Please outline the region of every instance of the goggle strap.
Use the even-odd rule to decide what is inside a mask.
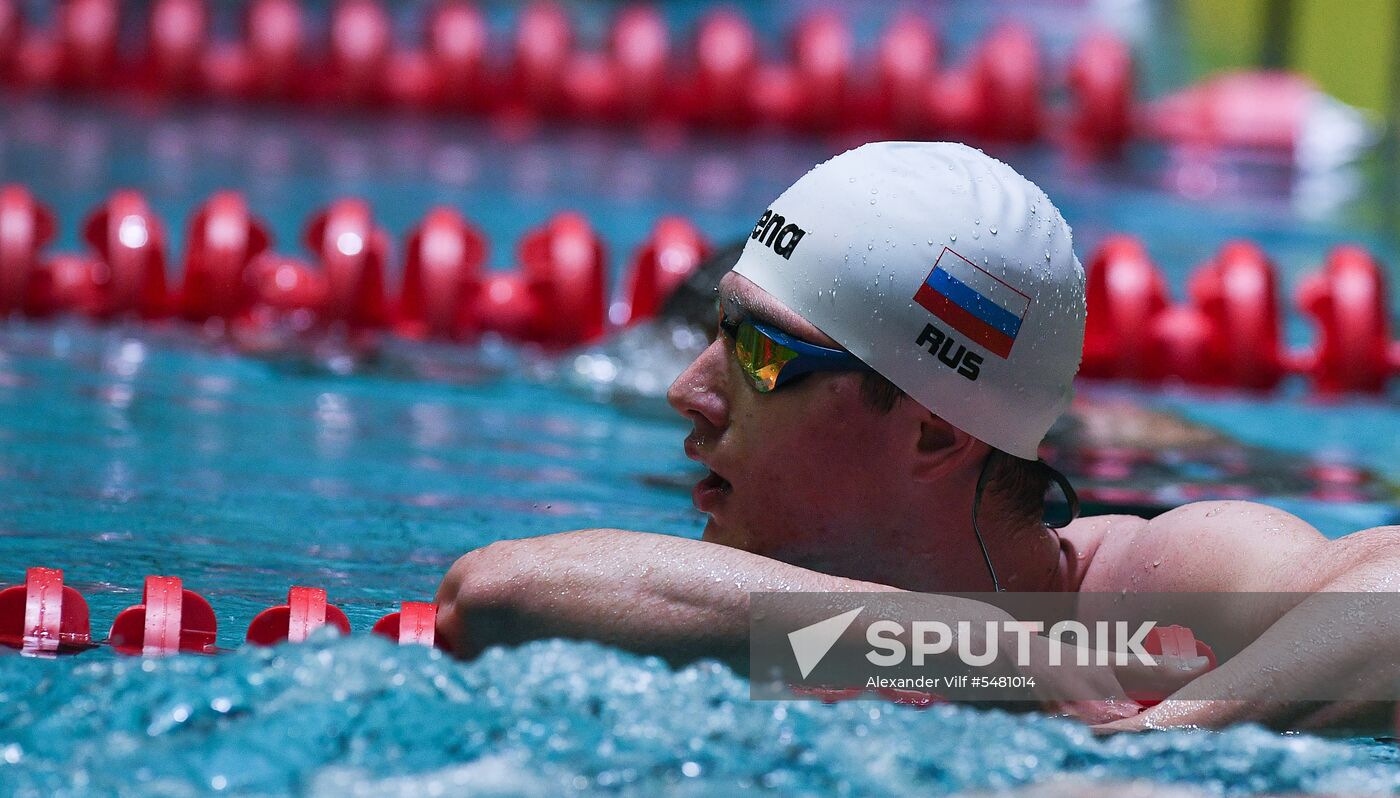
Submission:
[[[989,452],[983,462],[975,488],[972,512],[972,526],[982,555],[992,581],[994,592],[1003,592],[991,561],[989,552],[979,526],[979,510],[984,489],[988,481],[993,453]]]
[[[1067,526],[1079,517],[1081,508],[1079,497],[1066,476],[1043,460],[1036,461],[1048,472],[1050,479],[1058,485],[1065,497],[1068,508],[1068,517],[1063,521],[1051,523],[1047,521],[1046,526],[1052,529],[1060,529]]]

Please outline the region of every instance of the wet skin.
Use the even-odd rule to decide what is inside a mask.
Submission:
[[[462,556],[439,588],[440,632],[467,654],[489,645],[555,635],[593,638],[668,657],[727,656],[746,648],[749,590],[975,592],[992,586],[970,525],[973,487],[989,448],[908,399],[883,413],[864,401],[857,373],[814,374],[769,394],[758,393],[740,371],[727,338],[719,337],[675,380],[667,399],[692,425],[685,452],[713,472],[695,488],[696,503],[709,517],[701,541],[617,530],[589,530],[493,544]],[[1008,590],[1103,592],[1400,592],[1400,527],[1378,527],[1329,541],[1305,521],[1275,508],[1248,502],[1202,502],[1184,506],[1149,521],[1128,515],[1084,518],[1057,532],[1033,522],[1015,520],[984,498],[982,527],[999,579]],[[1168,701],[1146,712],[1128,702],[1085,702],[1047,707],[1120,731],[1171,725],[1217,726],[1250,720],[1297,728],[1373,724],[1392,707],[1336,702],[1300,708],[1269,699],[1287,689],[1357,671],[1400,682],[1400,619],[1358,632],[1321,653],[1295,645],[1309,630],[1297,613],[1283,610],[1269,618],[1221,607],[1222,621],[1254,643],[1210,674],[1189,673],[1244,701]],[[836,346],[824,333],[733,272],[720,283],[721,300],[732,314],[746,314],[811,343]],[[1257,684],[1264,668],[1285,674],[1267,690]],[[1100,682],[1120,675],[1095,673],[1071,677]]]

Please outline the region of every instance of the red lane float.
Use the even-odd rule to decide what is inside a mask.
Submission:
[[[517,255],[522,277],[535,304],[528,339],[551,346],[568,346],[595,340],[603,334],[606,324],[606,255],[602,242],[584,217],[577,213],[567,212],[556,215],[544,225],[526,233],[519,244]]]
[[[179,577],[149,576],[145,580],[142,603],[121,611],[115,619],[108,637],[109,644],[119,653],[131,655],[162,656],[180,652],[213,653],[217,632],[217,622],[211,606],[201,595],[185,589]]]
[[[1038,137],[1043,119],[1041,84],[1043,61],[1039,46],[1032,33],[1025,26],[1006,24],[996,29],[979,44],[973,60],[974,131],[992,141],[1029,142]]]
[[[331,15],[329,58],[326,90],[336,103],[376,104],[386,99],[386,75],[392,44],[391,24],[388,15],[377,0],[338,0]]]
[[[791,54],[789,65],[767,65],[755,81],[752,103],[767,118],[777,120],[788,126],[811,131],[834,129],[849,115],[849,93],[854,57],[854,43],[845,22],[833,12],[818,12],[801,20],[793,30],[790,43]]]
[[[572,24],[562,7],[550,0],[537,0],[526,7],[519,19],[515,35],[513,59],[509,81],[511,89],[508,97],[516,99],[532,112],[545,115],[558,115],[567,107],[565,91],[566,74],[573,60],[574,34]]]
[[[482,273],[487,253],[485,238],[477,228],[470,224],[453,208],[438,207],[431,210],[420,225],[408,234],[402,289],[395,317],[395,332],[406,337],[419,339],[430,337],[450,340],[473,336],[481,330],[480,320],[472,314],[482,288]]]
[[[0,318],[17,311],[36,317],[45,316],[56,310],[49,269],[40,253],[53,237],[55,229],[52,213],[36,201],[26,188],[16,185],[0,186]]]
[[[886,120],[891,131],[897,134],[918,135],[928,133],[932,125],[929,89],[938,68],[939,51],[932,26],[921,17],[907,13],[896,18],[884,32],[878,45],[876,60],[876,90],[873,97],[876,106],[867,114],[873,120]]]
[[[304,21],[300,4],[295,0],[250,0],[243,15],[242,40],[237,42],[216,42],[209,46],[202,61],[203,80],[215,96],[251,100],[270,100],[281,101],[300,98],[306,94],[310,78],[304,54]]]
[[[96,255],[90,278],[93,304],[89,311],[94,317],[102,319],[128,315],[134,315],[149,319],[168,315],[170,301],[166,286],[166,257],[163,225],[140,194],[133,191],[117,191],[83,224],[83,237]]]
[[[270,247],[270,239],[262,222],[251,214],[241,194],[225,190],[216,194],[197,210],[189,225],[184,263],[184,281],[179,300],[181,314],[191,321],[203,321],[212,317],[230,319],[250,314],[256,300],[250,267],[253,261]]]
[[[1100,32],[1087,36],[1076,45],[1071,55],[1068,79],[1068,86],[1072,101],[1067,127],[1073,143],[1077,148],[1097,154],[1113,155],[1120,151],[1132,135],[1134,70],[1130,49],[1122,40],[1112,34]]]
[[[160,318],[174,314],[193,321],[232,321],[236,340],[260,350],[286,345],[289,334],[340,327],[355,331],[387,330],[414,339],[470,340],[485,332],[554,349],[594,342],[609,329],[647,319],[708,254],[710,246],[689,222],[664,218],[634,253],[619,301],[608,305],[606,248],[587,220],[575,213],[560,213],[519,240],[516,270],[486,272],[486,238],[453,209],[435,207],[405,240],[402,290],[391,301],[384,281],[390,258],[390,241],[363,200],[339,200],[312,217],[304,239],[318,266],[271,251],[267,230],[235,192],[216,193],[190,220],[182,286],[175,296],[166,290],[164,226],[136,192],[119,191],[90,216],[82,229],[93,256],[42,253],[55,230],[51,214],[22,186],[0,186],[0,313],[42,317],[60,311],[80,312],[100,321],[121,317]],[[1186,303],[1173,303],[1164,278],[1137,240],[1119,235],[1108,239],[1089,257],[1086,286],[1088,306],[1082,367],[1084,377],[1270,390],[1290,374],[1308,374],[1323,392],[1382,392],[1400,368],[1400,343],[1391,341],[1384,271],[1365,250],[1346,246],[1333,251],[1321,272],[1302,281],[1296,302],[1320,327],[1314,348],[1292,351],[1283,346],[1276,269],[1265,254],[1250,242],[1230,242],[1189,277]]]
[[[91,89],[109,87],[122,72],[118,69],[119,5],[117,0],[63,0],[59,6],[56,17],[57,24],[53,80],[62,88]],[[33,54],[37,63],[46,60],[41,54]],[[27,60],[32,54],[22,52],[20,60]]]
[[[36,567],[27,570],[25,583],[0,590],[0,645],[18,649],[26,655],[74,654],[102,644],[91,639],[88,603],[78,591],[64,585],[62,570]],[[217,620],[209,603],[196,593],[186,590],[178,577],[150,576],[145,579],[142,603],[119,612],[105,642],[124,655],[161,656],[183,652],[216,654]],[[325,589],[297,586],[290,588],[287,603],[261,611],[250,624],[244,639],[255,645],[304,642],[315,630],[329,625],[348,635],[352,628],[344,611],[328,603]],[[433,603],[404,601],[399,611],[387,614],[375,623],[371,632],[390,638],[402,645],[426,645],[450,652],[450,646],[436,635],[437,606]]]
[[[611,26],[609,40],[609,55],[612,80],[613,113],[621,119],[635,120],[665,112],[663,106],[670,79],[670,34],[664,18],[654,6],[636,5],[624,9]]]
[[[298,0],[249,0],[242,38],[239,42],[213,41],[207,0],[156,0],[148,5],[144,43],[135,55],[120,52],[121,4],[114,0],[62,0],[48,29],[25,28],[17,0],[0,0],[0,81],[29,87],[71,89],[145,89],[170,94],[281,100],[316,99],[327,105],[399,105],[627,122],[680,119],[696,124],[743,131],[757,121],[818,133],[848,128],[957,135],[1023,143],[1054,129],[1085,153],[1112,155],[1135,132],[1185,145],[1294,151],[1317,108],[1320,92],[1303,77],[1272,73],[1240,73],[1217,77],[1135,110],[1131,53],[1122,41],[1103,33],[1090,34],[1074,48],[1064,75],[1048,75],[1039,42],[1025,26],[1010,24],[994,27],[959,68],[936,73],[937,47],[924,19],[907,15],[895,17],[869,63],[860,62],[845,23],[829,11],[817,11],[795,22],[782,60],[761,64],[757,37],[749,20],[728,9],[709,13],[696,28],[686,64],[672,50],[664,16],[652,4],[627,7],[614,20],[603,52],[577,51],[574,22],[556,1],[536,0],[517,17],[507,58],[492,65],[486,24],[469,0],[438,0],[424,13],[422,44],[402,49],[394,42],[392,21],[380,0],[336,0],[322,42],[308,42],[303,6]],[[1052,115],[1046,108],[1046,85],[1067,89],[1068,103]]]
[[[300,4],[295,0],[251,0],[245,19],[245,45],[243,69],[246,76],[241,88],[246,95],[285,99],[296,98],[305,91],[304,35],[305,23]]]
[[[19,0],[0,0],[0,84],[9,83],[14,80],[15,63],[24,35],[22,18],[20,13]]]
[[[1192,365],[1184,364],[1176,371],[1183,373],[1192,368],[1199,370],[1194,381],[1212,385],[1241,387],[1254,390],[1271,390],[1284,376],[1276,270],[1272,263],[1256,245],[1243,241],[1235,241],[1225,245],[1217,256],[1193,273],[1188,283],[1188,292],[1193,306],[1209,324],[1210,334],[1203,351],[1191,354]]]
[[[305,324],[295,325],[299,327],[309,326],[315,320],[315,316],[327,304],[328,288],[324,274],[303,261],[292,257],[268,253],[253,260],[249,268],[257,304],[254,309],[255,315],[299,315],[305,317]]]
[[[304,236],[305,246],[318,257],[326,285],[325,302],[321,309],[322,321],[343,322],[354,328],[384,327],[388,320],[388,307],[383,276],[389,251],[387,234],[374,224],[369,204],[357,198],[337,201],[314,216],[307,226]]]
[[[663,303],[700,264],[709,255],[710,249],[700,232],[687,220],[677,217],[666,217],[659,221],[648,238],[634,255],[627,305],[627,317],[621,322],[628,326],[655,316]]]
[[[727,8],[708,13],[697,29],[693,46],[694,64],[685,100],[692,121],[708,126],[724,128],[745,128],[754,120],[749,87],[753,85],[758,65],[758,47],[756,35],[746,19]]]
[[[1317,388],[1325,394],[1349,391],[1382,392],[1390,375],[1400,372],[1400,343],[1390,343],[1389,305],[1383,271],[1372,255],[1359,247],[1343,246],[1332,250],[1319,273],[1309,275],[1299,286],[1296,296],[1298,306],[1315,322],[1318,332],[1318,343],[1303,365],[1310,372]]]
[[[1202,656],[1207,658],[1207,671],[1215,669],[1218,663],[1215,653],[1209,645],[1197,639],[1189,628],[1176,625],[1154,626],[1143,639],[1142,647],[1148,654],[1168,660],[1183,661]],[[1151,707],[1161,703],[1167,696],[1163,694],[1151,692],[1130,692],[1129,697],[1145,707]]]
[[[379,619],[372,627],[372,633],[380,635],[396,642],[400,645],[420,645],[438,648],[449,653],[451,649],[447,642],[436,636],[436,619],[437,607],[434,603],[404,601],[401,605],[400,611],[387,614]]]
[[[478,112],[485,110],[491,100],[486,69],[487,29],[483,18],[474,5],[464,0],[445,0],[434,4],[425,21],[422,50],[395,51],[390,54],[391,62],[386,77],[389,95],[396,101],[409,105]]]
[[[1159,343],[1153,333],[1154,322],[1170,303],[1166,280],[1137,239],[1122,235],[1109,238],[1090,257],[1086,277],[1087,312],[1081,375],[1092,378],[1155,381],[1165,376]]]
[[[296,586],[289,589],[287,603],[263,610],[251,621],[245,636],[247,642],[259,645],[272,645],[285,641],[296,643],[304,642],[310,634],[323,627],[329,625],[339,630],[341,634],[348,635],[351,630],[350,623],[344,612],[337,607],[328,603],[325,589]]]
[[[34,655],[76,652],[91,647],[89,612],[85,599],[73,588],[64,586],[62,570],[36,567],[27,569],[25,584],[0,590],[0,645],[20,649],[22,653]]]
[[[1322,272],[1304,281],[1298,293],[1298,306],[1319,323],[1319,343],[1312,351],[1292,352],[1283,347],[1276,270],[1262,250],[1247,242],[1232,242],[1190,276],[1187,303],[1173,306],[1164,280],[1139,243],[1123,236],[1107,240],[1090,258],[1087,278],[1088,312],[1082,373],[1085,377],[1159,382],[1171,377],[1191,384],[1265,391],[1273,389],[1289,373],[1309,374],[1323,393],[1345,391],[1381,392],[1397,370],[1389,358],[1388,308],[1381,269],[1365,251],[1348,246],[1333,252]]]
[[[157,91],[176,93],[192,93],[204,89],[204,61],[208,47],[208,13],[203,0],[158,0],[151,7],[147,36],[148,48],[144,72],[149,85]]]

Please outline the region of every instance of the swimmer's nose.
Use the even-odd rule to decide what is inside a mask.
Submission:
[[[693,421],[697,416],[716,428],[723,429],[727,422],[726,373],[726,356],[725,339],[721,337],[707,347],[677,378],[668,389],[667,398],[670,405],[682,415]]]

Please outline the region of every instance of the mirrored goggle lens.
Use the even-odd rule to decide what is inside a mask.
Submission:
[[[735,354],[741,368],[760,392],[770,392],[776,388],[779,375],[786,364],[798,356],[796,352],[789,348],[775,342],[757,330],[752,323],[746,321],[740,325],[735,338]]]

